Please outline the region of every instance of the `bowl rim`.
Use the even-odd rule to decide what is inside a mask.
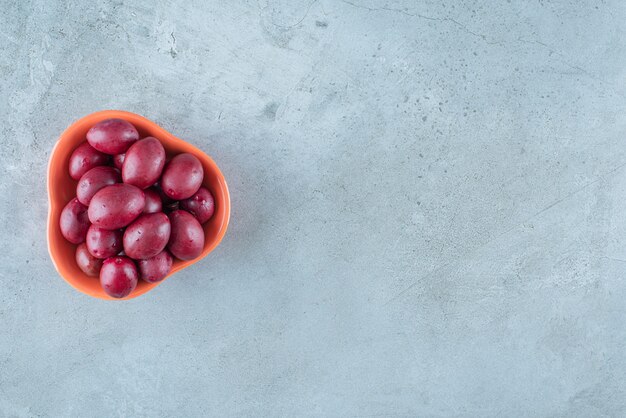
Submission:
[[[226,234],[230,220],[230,195],[227,183],[221,170],[210,156],[192,144],[179,138],[167,131],[155,122],[135,113],[121,110],[101,110],[86,115],[72,122],[59,136],[52,148],[48,161],[46,186],[47,186],[48,209],[47,220],[47,247],[50,258],[57,272],[69,285],[80,292],[92,297],[105,300],[129,300],[145,294],[179,271],[194,264],[204,258],[218,246]],[[224,208],[225,213],[217,234],[209,244],[205,243],[205,247],[200,255],[193,260],[181,261],[174,265],[168,275],[161,281],[154,283],[147,283],[140,288],[135,288],[131,294],[123,298],[113,298],[104,293],[95,293],[88,288],[81,286],[80,281],[72,278],[63,266],[57,261],[52,243],[54,234],[54,225],[59,221],[53,218],[53,209],[60,205],[54,201],[58,201],[57,193],[52,181],[53,161],[60,156],[57,155],[59,146],[70,137],[75,129],[88,120],[93,120],[93,124],[108,118],[120,118],[131,122],[138,121],[145,125],[149,125],[150,129],[158,132],[159,139],[169,143],[181,144],[196,156],[200,155],[204,163],[208,164],[217,175],[220,186],[222,197],[220,203]]]

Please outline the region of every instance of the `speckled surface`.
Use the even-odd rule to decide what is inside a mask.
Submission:
[[[387,417],[626,417],[626,3],[621,1],[439,2],[352,0],[267,1],[104,2],[0,0],[0,267],[0,417],[382,416]],[[56,138],[75,118],[108,107],[140,113],[211,154],[227,176],[232,194],[232,224],[224,242],[208,257],[143,297],[126,303],[103,302],[77,293],[58,277],[48,257],[44,235],[46,211],[45,174],[47,159]]]

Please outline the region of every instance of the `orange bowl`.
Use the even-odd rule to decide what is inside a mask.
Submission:
[[[54,266],[64,280],[79,291],[96,298],[115,300],[106,294],[100,285],[98,278],[89,277],[80,270],[75,261],[75,245],[65,240],[60,231],[59,222],[60,213],[66,204],[75,197],[77,182],[69,176],[68,168],[70,155],[75,148],[86,139],[86,134],[90,127],[103,120],[111,118],[119,118],[127,120],[136,127],[141,137],[154,136],[160,140],[168,155],[186,152],[195,155],[202,163],[204,170],[204,186],[211,191],[215,200],[215,212],[211,219],[203,225],[205,236],[204,248],[200,256],[194,260],[184,261],[174,259],[173,267],[167,277],[199,261],[217,247],[226,232],[230,215],[230,198],[226,182],[223,175],[213,160],[198,148],[174,136],[152,121],[133,113],[114,110],[106,110],[89,114],[75,122],[63,132],[54,147],[49,160],[47,185],[49,202],[47,239],[49,252]],[[131,299],[146,293],[162,282],[152,284],[139,280],[138,284],[131,294],[123,299]]]

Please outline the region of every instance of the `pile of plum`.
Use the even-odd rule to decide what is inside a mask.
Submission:
[[[120,119],[107,119],[91,127],[86,135],[86,140],[74,150],[69,160],[69,175],[77,181],[76,196],[63,209],[59,220],[61,233],[71,244],[77,244],[75,258],[78,267],[87,275],[98,277],[105,292],[112,297],[123,298],[132,292],[140,279],[150,283],[161,281],[170,271],[175,257],[181,260],[190,260],[200,256],[204,246],[204,231],[201,225],[211,218],[215,209],[215,201],[210,191],[202,186],[204,174],[200,161],[193,154],[181,153],[168,160],[164,147],[158,139],[150,136],[140,139],[137,129],[130,122]]]

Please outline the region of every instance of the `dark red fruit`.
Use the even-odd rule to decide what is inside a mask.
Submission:
[[[86,142],[84,142],[76,148],[71,155],[69,161],[69,175],[75,180],[79,180],[86,172],[95,167],[107,164],[109,156],[96,150]]]
[[[95,257],[102,259],[114,256],[122,250],[122,230],[107,230],[94,225],[91,225],[87,232],[86,238],[85,242],[90,253]]]
[[[134,186],[121,183],[105,187],[97,192],[92,199],[88,210],[89,219],[93,224],[103,228],[112,230],[121,228],[129,224],[141,214],[145,206],[145,196],[142,190]]]
[[[160,197],[157,191],[153,188],[149,188],[144,190],[145,197],[146,201],[143,213],[156,213],[162,211],[162,202]]]
[[[201,185],[203,180],[203,168],[200,162],[194,155],[187,153],[183,153],[177,155],[171,159],[164,169],[160,184],[163,191],[167,196],[175,200],[187,199],[197,192]]]
[[[113,167],[105,166],[99,166],[93,168],[83,175],[77,184],[76,195],[79,201],[84,205],[89,206],[91,200],[98,191],[106,186],[121,182],[121,176],[119,171]]]
[[[113,156],[113,164],[117,169],[122,170],[123,163],[125,158],[125,154],[117,154]]]
[[[122,175],[124,183],[132,184],[142,189],[149,187],[156,182],[162,173],[165,162],[165,151],[161,143],[155,137],[146,137],[136,142],[127,150],[123,164],[122,171]]]
[[[159,195],[162,202],[164,206],[172,203],[179,202],[176,200],[171,198],[164,193],[162,188],[160,184],[160,182],[156,182],[153,186],[153,188]]]
[[[123,240],[123,244],[126,255],[134,259],[145,259],[153,257],[162,251],[168,243],[171,229],[168,217],[162,212],[150,214],[143,214],[127,227],[124,233]]]
[[[105,292],[110,296],[116,298],[122,298],[127,296],[134,290],[137,285],[138,279],[138,273],[135,264],[130,258],[122,256],[109,257],[105,260],[100,271],[100,283]]]
[[[171,233],[168,248],[174,256],[182,260],[190,260],[199,256],[203,250],[204,244],[204,232],[198,220],[191,214],[183,210],[176,210],[169,215],[171,226]]]
[[[180,208],[186,210],[196,217],[201,224],[209,220],[213,215],[215,208],[215,204],[213,196],[209,190],[203,187],[201,187],[193,196],[187,199],[180,201]]]
[[[98,277],[103,261],[103,260],[95,257],[88,251],[86,243],[82,243],[77,246],[75,254],[75,259],[78,266],[86,275],[93,277]]]
[[[137,262],[141,279],[149,283],[153,283],[158,282],[164,279],[170,271],[173,263],[173,258],[166,249],[152,258],[141,260]]]
[[[114,155],[124,153],[133,143],[139,139],[139,134],[135,127],[130,123],[122,119],[116,119],[114,118],[101,121],[89,129],[86,135],[87,140],[91,146],[97,150],[106,154]]]
[[[62,235],[70,242],[74,244],[78,244],[84,241],[89,226],[88,211],[87,207],[80,203],[77,198],[74,198],[65,206],[61,213],[59,224]]]

